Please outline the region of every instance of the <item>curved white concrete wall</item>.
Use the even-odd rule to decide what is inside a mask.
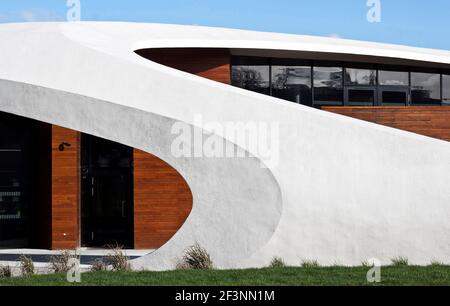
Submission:
[[[171,164],[184,176],[194,194],[194,209],[188,221],[172,240],[157,252],[135,261],[132,265],[137,268],[163,269],[172,268],[174,258],[180,255],[183,248],[197,240],[210,251],[219,268],[267,265],[273,256],[282,256],[289,264],[299,264],[302,259],[316,259],[323,263],[359,264],[364,260],[375,257],[385,262],[396,256],[407,256],[412,263],[425,264],[434,259],[450,263],[450,143],[316,110],[210,81],[145,60],[134,53],[136,49],[158,47],[213,47],[252,48],[328,52],[401,58],[410,60],[450,64],[450,52],[320,38],[195,27],[113,23],[89,23],[57,24],[0,25],[0,40],[9,42],[0,51],[0,79],[7,80],[0,83],[0,110],[22,115],[111,139],[155,154]],[[204,122],[274,122],[280,124],[279,163],[265,170],[259,168],[258,155],[243,143],[234,144],[250,152],[257,158],[237,159],[177,159],[169,154],[168,147],[173,137],[170,133],[171,124],[180,121],[193,125],[196,114],[202,114]]]

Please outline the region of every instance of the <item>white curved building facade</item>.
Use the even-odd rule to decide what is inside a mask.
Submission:
[[[108,23],[42,23],[1,25],[0,71],[1,153],[6,161],[0,170],[4,179],[0,212],[0,247],[30,246],[54,248],[73,248],[118,243],[135,248],[153,248],[158,250],[131,262],[133,267],[157,270],[172,269],[185,248],[197,242],[209,251],[217,268],[266,267],[274,256],[282,257],[288,264],[297,265],[303,260],[317,260],[322,264],[357,265],[373,257],[387,264],[392,257],[405,256],[414,264],[450,261],[450,112],[450,52],[334,39],[211,28],[148,24]],[[189,131],[192,147],[176,147],[193,154],[178,154],[174,151],[183,131]],[[257,127],[256,138],[234,137],[234,132],[247,128],[249,124]],[[238,127],[232,133],[227,128],[231,123]],[[195,135],[204,135],[199,144]]]

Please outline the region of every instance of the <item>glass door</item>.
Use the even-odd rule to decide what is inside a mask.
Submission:
[[[133,152],[132,148],[91,136],[83,135],[82,140],[82,213],[82,245],[92,247],[104,247],[108,245],[117,245],[133,249],[134,230],[133,223],[134,218],[133,213]]]
[[[37,128],[30,121],[23,118],[7,114],[0,113],[0,248],[18,248],[29,247],[31,243],[31,237],[38,229],[32,227],[30,216],[30,211],[36,202],[35,193],[33,188],[36,184],[33,168],[36,164],[36,152],[33,152],[33,148],[38,147],[32,143],[37,138],[34,132]]]

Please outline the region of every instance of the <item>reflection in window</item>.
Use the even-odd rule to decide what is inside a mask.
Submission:
[[[443,92],[443,103],[446,105],[450,105],[450,75],[444,75],[442,76]]]
[[[358,85],[375,86],[376,84],[376,70],[364,69],[346,68],[345,71],[345,81],[346,85]]]
[[[409,86],[409,72],[393,71],[380,70],[379,73],[379,81],[380,85],[395,86]]]
[[[314,103],[320,105],[343,105],[343,81],[342,79],[343,69],[339,67],[314,67]]]
[[[268,60],[258,58],[246,57],[239,57],[234,60],[234,64],[232,67],[232,85],[238,87],[249,90],[268,95],[270,94],[270,68]]]
[[[422,73],[413,72],[411,75],[411,88],[412,92],[411,101],[412,104],[416,104],[427,105],[432,104],[441,105],[441,93],[440,74]]]
[[[128,168],[132,167],[132,159],[131,148],[120,144],[99,138],[91,137],[92,155],[92,166],[96,168]]]
[[[305,105],[311,105],[311,67],[305,66],[272,66],[272,96]]]

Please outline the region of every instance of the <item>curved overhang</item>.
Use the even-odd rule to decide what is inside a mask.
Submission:
[[[233,54],[270,55],[282,57],[323,57],[328,59],[403,64],[445,69],[450,68],[450,52],[339,39],[267,33],[205,27],[150,24],[82,22],[75,23],[12,24],[0,26],[0,39],[5,42],[0,51],[0,110],[59,125],[135,147],[157,156],[172,166],[184,177],[192,191],[194,200],[192,213],[180,231],[160,250],[135,262],[136,268],[166,269],[174,267],[173,256],[179,256],[188,245],[198,242],[208,249],[219,267],[261,266],[267,264],[272,256],[283,255],[292,263],[300,258],[314,258],[326,263],[337,260],[347,264],[358,264],[364,259],[378,257],[384,260],[411,252],[411,262],[423,263],[430,258],[446,260],[450,252],[447,234],[450,196],[448,192],[450,143],[321,111],[215,82],[149,61],[136,54],[135,50],[155,48],[227,48]],[[204,129],[195,119],[200,113],[205,122],[259,122],[280,124],[279,163],[266,169],[260,168],[262,157],[243,141],[233,141],[224,133],[215,131],[214,136],[253,156],[245,159],[217,159],[175,158],[169,150],[174,137],[170,132],[174,123],[183,122],[194,129]],[[420,228],[420,241],[404,234]]]

